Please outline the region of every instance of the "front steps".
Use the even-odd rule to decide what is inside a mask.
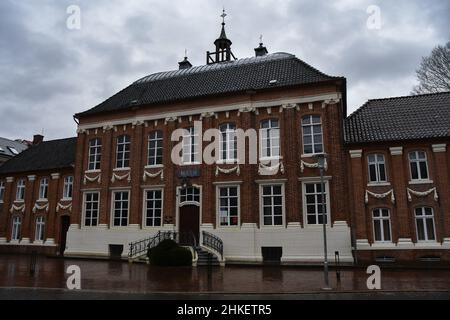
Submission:
[[[196,250],[198,258],[197,262],[197,266],[208,266],[209,262],[210,262],[212,266],[220,266],[219,260],[218,260],[217,256],[205,250],[200,247],[195,247],[195,252]]]

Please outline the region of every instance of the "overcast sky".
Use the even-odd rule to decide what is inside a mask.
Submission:
[[[74,136],[76,128],[72,115],[93,107],[141,77],[156,72],[176,69],[186,47],[191,64],[198,65],[205,64],[205,51],[213,49],[213,41],[219,36],[222,6],[227,9],[227,35],[233,42],[232,50],[238,58],[253,56],[261,33],[269,52],[290,52],[327,74],[346,77],[348,81],[348,111],[353,111],[368,99],[409,94],[415,83],[415,70],[419,64],[422,56],[428,55],[434,46],[447,42],[450,38],[450,1],[405,1],[349,0],[334,1],[264,0],[243,1],[213,0],[170,1],[128,0],[0,0],[0,137],[30,139],[33,134],[44,132],[46,140]],[[66,10],[71,5],[77,5],[81,11],[81,29],[67,28],[67,19],[72,17]],[[371,4],[380,7],[381,25],[377,28],[374,11],[366,11]]]

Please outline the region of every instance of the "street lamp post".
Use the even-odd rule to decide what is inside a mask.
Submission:
[[[324,290],[331,290],[329,283],[328,268],[327,245],[327,233],[326,235],[327,216],[326,209],[325,194],[324,171],[326,163],[326,153],[321,153],[316,156],[318,163],[318,167],[320,172],[321,188],[321,194],[322,222],[323,230],[324,252],[324,277],[325,285]]]

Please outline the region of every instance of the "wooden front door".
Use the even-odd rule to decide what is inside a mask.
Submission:
[[[61,216],[61,227],[60,242],[60,246],[59,251],[61,256],[63,256],[66,247],[66,243],[67,233],[70,226],[70,217],[68,216]]]
[[[196,239],[197,245],[199,241],[199,207],[195,205],[188,205],[180,207],[179,212],[179,232],[182,233],[187,234],[192,231]]]

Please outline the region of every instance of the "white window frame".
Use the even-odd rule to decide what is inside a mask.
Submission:
[[[131,193],[129,189],[125,189],[123,190],[116,190],[112,191],[111,196],[111,204],[110,223],[110,227],[113,228],[119,228],[126,227],[129,225],[130,211],[130,205]],[[127,193],[127,199],[122,199],[118,201],[123,202],[126,200],[127,204],[126,210],[127,210],[126,220],[126,224],[122,226],[122,220],[125,216],[122,215],[122,211],[119,220],[120,218],[120,223],[119,225],[115,225],[115,221],[116,217],[115,216],[116,204],[115,195],[118,193]]]
[[[182,140],[182,165],[200,164],[199,159],[199,147],[201,142],[199,138],[199,133],[195,131],[195,126],[184,128]]]
[[[322,116],[314,114],[304,115],[301,119],[302,137],[302,148],[303,154],[308,156],[312,155],[325,153],[324,141],[323,136],[324,132],[323,131]],[[320,141],[316,141],[314,137],[319,133],[314,133],[314,126],[320,126],[320,133],[321,137]],[[312,123],[312,117],[319,117],[320,121],[319,123]],[[307,136],[311,136],[311,143],[305,143],[305,139]],[[321,145],[322,151],[316,153],[316,145]],[[312,146],[312,152],[306,152],[305,147],[308,146]],[[305,127],[310,127],[311,133],[307,134],[305,132]],[[308,123],[304,124],[303,120],[307,118],[309,119]]]
[[[47,200],[48,198],[49,180],[49,178],[45,177],[40,179],[39,190],[39,200]]]
[[[218,163],[227,163],[232,164],[238,162],[237,137],[236,131],[236,127],[235,123],[228,122],[220,125],[219,128],[220,135],[219,148],[219,159]]]
[[[414,208],[414,214],[416,230],[417,242],[421,243],[430,242],[434,243],[437,242],[437,238],[436,229],[435,219],[434,208],[427,206],[421,206],[423,207],[418,207]],[[432,219],[433,227],[434,239],[429,239],[429,237],[427,227],[427,222],[426,220],[431,218]],[[423,240],[419,240],[418,224],[418,220],[423,220],[424,232],[425,239]],[[425,211],[427,208],[431,209],[432,215],[425,215]],[[419,217],[417,214],[417,210],[421,208],[421,214]]]
[[[102,142],[100,138],[94,138],[89,141],[88,163],[88,171],[97,171],[101,169],[102,143]],[[92,157],[94,159],[91,161]]]
[[[4,201],[5,191],[6,187],[5,185],[5,181],[1,180],[0,183],[0,203],[3,203]]]
[[[267,119],[260,121],[260,125],[259,134],[260,141],[259,145],[260,149],[259,156],[260,154],[260,160],[265,161],[263,160],[280,159],[281,157],[281,148],[280,125],[280,120],[276,118],[270,118],[272,119]],[[269,124],[268,128],[263,128],[263,124],[268,122]],[[278,146],[274,146],[274,142],[277,142]],[[278,150],[278,154],[274,153],[277,148]],[[273,122],[277,122],[276,126],[273,125]]]
[[[35,241],[39,242],[43,242],[45,238],[45,220],[44,216],[38,216],[35,221],[36,225],[35,232]]]
[[[68,200],[72,199],[73,191],[73,187],[74,177],[72,176],[65,176],[64,178],[63,195],[63,199],[66,200],[66,199]]]
[[[16,215],[16,216],[13,217],[12,221],[11,240],[14,241],[19,241],[21,236],[21,227],[22,219],[21,217]]]
[[[116,168],[119,169],[125,169],[130,167],[131,142],[131,139],[129,135],[123,134],[125,135],[121,135],[116,138]]]
[[[143,228],[161,228],[164,224],[164,188],[147,188],[143,190],[143,207],[142,224]],[[147,200],[147,193],[154,191],[160,191],[161,193],[161,215],[160,219],[161,221],[160,225],[147,225],[147,217],[148,209],[150,209],[146,206],[148,205]],[[154,215],[152,220],[154,224]],[[152,198],[153,201],[156,198]],[[155,210],[155,207],[151,208]]]
[[[386,166],[386,162],[384,154],[380,153],[372,153],[368,155],[367,154],[368,172],[368,180],[370,184],[385,183],[388,181],[387,174]],[[371,166],[375,166],[375,172],[376,180],[373,181],[371,180],[370,169]],[[384,175],[385,179],[383,181],[381,178],[381,172],[380,165],[384,165]],[[369,160],[371,156],[375,156],[375,160],[373,161]],[[380,155],[383,159],[382,161],[377,159]]]
[[[267,182],[263,183],[259,183],[259,199],[260,221],[260,227],[263,228],[284,228],[285,226],[286,216],[285,218],[286,213],[285,206],[285,185],[284,183],[276,182]],[[281,192],[282,202],[281,206],[282,210],[282,224],[278,225],[273,224],[274,220],[273,208],[272,211],[272,224],[270,225],[266,225],[264,221],[264,211],[263,188],[268,186],[281,186]]]
[[[16,188],[16,201],[19,201],[23,202],[25,198],[26,184],[25,180],[26,179],[22,178],[18,180]]]
[[[99,226],[100,218],[100,192],[98,191],[85,191],[83,194],[83,204],[82,213],[83,211],[82,220],[82,226],[88,228],[97,227]],[[86,223],[86,213],[87,195],[90,194],[97,194],[98,199],[97,202],[97,213],[96,219],[97,221],[95,225],[91,224],[93,219],[91,214],[90,220],[90,224],[88,226]],[[89,201],[93,203],[95,202],[91,201]]]
[[[216,185],[216,224],[217,228],[233,228],[240,227],[241,223],[241,202],[240,185],[232,184],[219,184],[221,185]],[[228,225],[222,225],[221,222],[221,217],[220,210],[221,206],[220,201],[221,198],[220,193],[220,189],[222,189],[223,188],[236,188],[237,190],[237,224],[235,225],[231,225],[231,221],[229,213],[228,216]],[[229,194],[226,198],[230,198]],[[229,202],[228,200],[228,206],[226,207],[229,207]]]
[[[375,243],[392,243],[392,227],[390,209],[381,207],[379,208],[373,208],[372,211],[372,217],[373,235],[373,239]],[[389,223],[389,234],[390,240],[386,240],[385,238],[384,231],[384,225],[383,223],[386,219]],[[375,221],[379,221],[380,230],[380,234],[382,238],[382,240],[376,240],[375,223]],[[387,211],[388,215],[387,217],[382,215],[382,214],[383,209]],[[379,216],[375,217],[375,211],[378,211],[379,215]]]
[[[201,203],[201,188],[198,186],[193,185],[185,188],[181,187],[180,186],[179,193],[179,204],[180,206],[189,205],[195,205],[199,206]],[[192,192],[190,193],[186,192],[186,200],[182,202],[182,199],[184,195],[181,193],[185,190],[198,190],[198,196],[196,193]],[[188,197],[192,196],[192,200],[188,200]],[[198,197],[198,202],[196,199],[197,195]]]
[[[306,194],[306,184],[321,184],[320,177],[314,177],[307,180],[302,181],[302,190],[303,222],[303,226],[312,228],[319,227],[323,225],[322,223],[310,224],[309,225],[308,220]],[[327,226],[331,226],[331,215],[330,194],[329,179],[324,179],[325,190],[325,194],[327,221]],[[317,207],[322,204],[315,203],[316,208]],[[318,218],[318,214],[316,211],[316,215]],[[319,221],[317,217],[317,222]],[[307,194],[310,195],[312,194]]]
[[[429,181],[430,179],[428,164],[427,154],[425,151],[417,150],[415,151],[409,152],[408,156],[410,171],[410,175],[411,181]],[[422,177],[422,173],[420,169],[420,164],[421,162],[425,162],[426,172],[427,176],[426,178]],[[413,164],[416,166],[418,174],[418,178],[413,178],[412,170],[412,166]],[[423,159],[419,159],[419,154],[422,154],[426,157]],[[412,154],[416,155],[416,159],[411,159]]]
[[[163,165],[163,152],[159,157],[158,152],[159,150],[163,150],[163,132],[160,130],[153,130],[155,131],[151,131],[148,135],[147,154],[147,166],[150,167],[159,167]],[[154,142],[155,146],[154,149],[150,147],[151,142]]]

